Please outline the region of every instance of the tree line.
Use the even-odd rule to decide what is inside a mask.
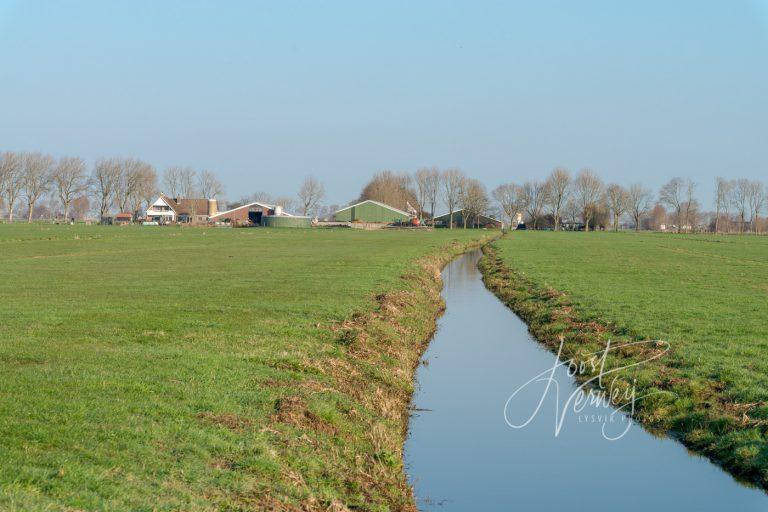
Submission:
[[[447,209],[449,227],[455,227],[454,213],[461,210],[463,227],[475,226],[483,215],[494,216],[514,227],[520,218],[531,229],[619,229],[623,227],[651,230],[734,232],[766,232],[768,224],[761,216],[768,205],[768,186],[756,180],[715,178],[714,212],[704,212],[695,196],[697,184],[689,178],[673,177],[655,193],[639,182],[626,187],[616,183],[606,183],[592,169],[583,169],[574,175],[566,168],[555,168],[543,179],[501,184],[488,193],[485,185],[456,168],[423,167],[412,173],[385,170],[374,174],[354,202],[372,199],[412,213],[422,221],[434,224],[437,207]],[[83,158],[65,156],[58,159],[39,152],[5,152],[0,155],[0,207],[5,208],[7,220],[12,221],[16,212],[24,212],[29,223],[35,218],[83,218],[91,210],[103,219],[116,209],[139,216],[160,193],[160,182],[164,193],[173,198],[218,198],[224,191],[214,172],[182,166],[169,166],[160,176],[151,164],[135,158],[118,157],[97,159],[89,170]],[[258,192],[229,204],[230,209],[253,201],[282,205],[286,210],[326,218],[339,209],[339,205],[324,205],[325,189],[317,178],[310,176],[304,180],[296,196],[273,197],[266,193]]]
[[[0,155],[0,207],[5,208],[7,220],[12,222],[17,211],[25,211],[28,222],[41,217],[70,219],[83,218],[91,211],[98,212],[99,220],[107,217],[112,211],[129,212],[138,217],[156,199],[160,192],[158,173],[152,165],[139,159],[127,157],[99,158],[90,169],[82,158],[66,156],[56,159],[49,155],[38,152],[5,152]],[[215,198],[223,192],[223,187],[213,172],[205,170],[197,171],[189,167],[171,166],[163,172],[162,183],[167,195],[174,198],[189,198],[199,196],[207,198]]]
[[[456,168],[441,170],[435,167],[424,167],[412,173],[387,171],[378,172],[364,187],[357,201],[372,199],[405,210],[413,208],[421,220],[433,219],[439,206],[444,206],[449,214],[449,226],[454,227],[453,212],[462,209],[464,221],[473,224],[482,215],[495,216],[514,228],[519,218],[531,229],[582,229],[586,231],[597,229],[619,230],[622,226],[637,230],[667,230],[681,232],[702,231],[725,232],[765,232],[768,227],[761,217],[768,205],[768,187],[759,181],[743,179],[729,180],[716,178],[715,212],[704,212],[695,196],[697,184],[689,178],[673,177],[656,192],[640,183],[624,186],[617,183],[605,183],[597,173],[590,169],[583,169],[574,175],[565,168],[555,168],[544,179],[498,185],[488,194],[483,184]]]

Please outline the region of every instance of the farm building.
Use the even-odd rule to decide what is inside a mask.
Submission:
[[[126,212],[121,212],[114,216],[113,220],[113,224],[117,224],[119,225],[126,224],[130,224],[133,219],[133,214]]]
[[[253,202],[210,216],[210,222],[225,222],[237,225],[264,225],[267,217],[292,217],[294,216],[286,212],[278,205],[273,205],[257,202]]]
[[[407,212],[373,200],[366,200],[341,209],[334,213],[334,220],[338,222],[355,222],[378,223],[404,223],[409,221],[412,216]]]
[[[502,221],[486,215],[468,215],[466,218],[466,227],[471,228],[479,228],[502,229],[504,225]],[[453,212],[453,223],[454,227],[465,227],[465,210],[457,210]],[[436,226],[449,227],[450,215],[447,213],[434,218],[435,224]]]
[[[158,198],[146,211],[146,220],[152,222],[157,222],[161,224],[172,223],[179,223],[202,224],[207,223],[210,217],[217,214],[217,199],[201,199],[171,198],[163,194]]]

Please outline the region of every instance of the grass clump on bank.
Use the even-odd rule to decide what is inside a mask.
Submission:
[[[577,357],[601,349],[610,338],[613,343],[648,339],[669,341],[670,351],[658,359],[622,373],[627,382],[637,379],[638,394],[662,392],[637,402],[637,417],[650,427],[674,432],[689,446],[713,458],[735,474],[768,488],[768,321],[768,238],[759,237],[730,237],[659,234],[516,232],[493,244],[482,263],[486,285],[527,321],[536,337],[555,350],[561,337],[565,340],[565,355]],[[657,347],[647,345],[641,350],[622,350],[609,359],[616,366],[647,359]]]
[[[485,235],[478,231],[368,232],[353,230],[247,230],[49,226],[0,226],[0,372],[0,508],[22,510],[410,510],[413,504],[402,466],[402,450],[414,369],[441,306],[437,268]]]

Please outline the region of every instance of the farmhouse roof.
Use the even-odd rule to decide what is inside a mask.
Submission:
[[[194,198],[187,199],[185,198],[181,198],[176,200],[177,207],[175,209],[178,214],[193,215],[206,215],[208,212],[208,206],[209,202],[208,199]]]
[[[204,198],[173,198],[161,193],[160,198],[178,215],[207,215],[209,200]]]
[[[339,213],[346,210],[360,205],[366,203],[372,203],[382,207],[409,217],[412,215],[409,213],[391,206],[371,199],[367,199],[340,209],[334,213]]]

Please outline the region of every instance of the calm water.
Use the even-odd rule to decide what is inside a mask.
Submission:
[[[406,449],[407,471],[415,490],[420,510],[457,511],[596,511],[603,510],[642,511],[767,511],[768,496],[760,490],[745,487],[707,460],[688,453],[682,445],[670,439],[655,438],[634,423],[619,440],[607,441],[600,430],[605,424],[607,436],[614,437],[627,428],[626,418],[616,413],[610,425],[602,420],[610,411],[596,406],[577,413],[567,411],[559,435],[555,437],[555,409],[558,402],[552,386],[540,410],[528,426],[514,430],[505,422],[504,407],[511,394],[523,384],[555,364],[554,354],[541,347],[529,334],[525,324],[484,287],[476,265],[481,254],[474,252],[455,260],[443,272],[446,312],[425,357],[428,363],[416,372],[419,386],[414,398],[414,407],[422,410],[413,413]],[[544,392],[544,383],[534,383],[511,400],[506,414],[511,423],[519,424],[532,415]],[[561,404],[577,387],[562,368],[556,372]]]

